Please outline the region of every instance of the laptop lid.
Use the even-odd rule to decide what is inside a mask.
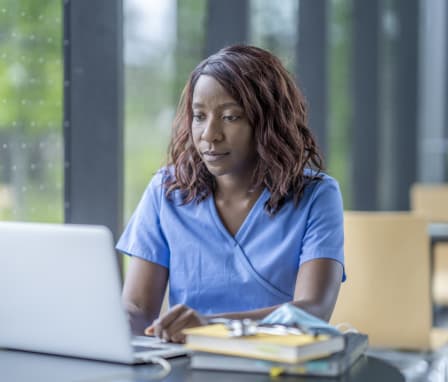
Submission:
[[[142,357],[136,358],[131,346],[131,334],[128,320],[121,303],[121,281],[111,233],[106,227],[96,226],[30,223],[0,222],[0,347],[126,363],[142,362]]]

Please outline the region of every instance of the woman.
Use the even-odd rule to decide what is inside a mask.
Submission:
[[[181,97],[170,146],[170,159],[167,167],[160,170],[152,179],[117,246],[117,250],[132,256],[123,291],[123,299],[135,332],[140,333],[149,325],[148,331],[173,342],[184,342],[183,328],[206,324],[211,317],[261,319],[283,303],[289,302],[325,320],[329,320],[336,301],[341,281],[345,278],[343,267],[343,213],[340,191],[335,180],[321,172],[322,162],[316,143],[307,126],[305,100],[292,78],[277,58],[265,50],[250,46],[238,45],[225,48],[200,63],[191,74]],[[169,283],[171,309],[157,320],[167,283]]]

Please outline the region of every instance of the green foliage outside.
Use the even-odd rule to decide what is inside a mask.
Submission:
[[[2,112],[0,114],[0,219],[18,220],[63,221],[63,178],[62,137],[63,87],[62,24],[62,2],[57,0],[3,0],[0,5],[0,104]]]
[[[125,122],[125,222],[129,218],[150,179],[157,169],[166,163],[167,157],[167,151],[173,120],[180,95],[190,73],[203,57],[204,36],[205,30],[204,21],[206,0],[179,0],[177,3],[176,40],[172,45],[160,50],[138,65],[126,64],[125,81],[126,87]],[[125,23],[132,23],[132,15],[129,16]]]

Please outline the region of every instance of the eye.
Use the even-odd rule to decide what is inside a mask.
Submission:
[[[198,122],[203,121],[205,119],[205,115],[202,113],[193,113],[193,121]]]
[[[233,122],[241,118],[239,117],[241,116],[233,115],[226,115],[222,117],[224,118],[223,119],[230,122]]]

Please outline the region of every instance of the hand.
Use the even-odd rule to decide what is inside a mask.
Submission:
[[[207,321],[205,317],[201,315],[193,309],[183,304],[179,304],[170,309],[168,312],[154,321],[151,326],[147,327],[145,330],[145,335],[154,335],[167,341],[178,343],[185,343],[185,335],[181,332],[183,329],[192,327],[206,325]]]

